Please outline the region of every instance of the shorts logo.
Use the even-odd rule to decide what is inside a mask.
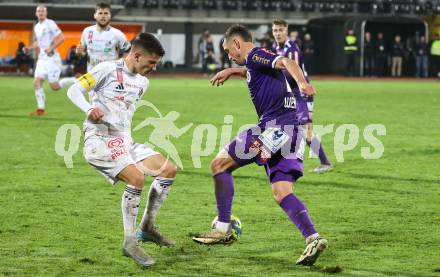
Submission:
[[[122,138],[114,138],[116,139],[109,140],[107,145],[111,150],[111,158],[114,160],[118,158],[120,156],[126,153],[128,153],[127,152],[123,145],[124,141]]]
[[[78,79],[79,81],[86,90],[90,89],[95,86],[96,82],[96,81],[91,74],[87,73],[83,75]]]
[[[108,141],[108,146],[109,148],[120,147],[124,142],[125,141],[121,138],[116,138]]]

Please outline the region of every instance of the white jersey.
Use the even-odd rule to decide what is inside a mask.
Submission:
[[[101,62],[115,60],[119,58],[119,50],[128,51],[130,47],[130,42],[128,42],[125,35],[119,30],[110,26],[105,30],[100,30],[97,25],[92,25],[84,29],[81,38],[81,44],[85,46],[89,57],[88,66],[88,71],[90,71],[93,67]]]
[[[38,59],[45,60],[56,59],[56,60],[60,59],[58,52],[54,49],[54,53],[49,56],[45,51],[51,44],[55,37],[62,33],[57,24],[52,20],[47,18],[42,22],[38,22],[34,27],[34,31],[35,35],[39,48],[39,54]]]
[[[80,77],[77,81],[81,83],[81,90],[84,92],[92,90],[95,92],[91,94],[91,106],[100,108],[104,112],[104,117],[97,123],[90,121],[86,118],[84,125],[85,139],[93,135],[106,136],[106,135],[123,137],[131,139],[131,123],[133,115],[136,109],[136,105],[148,88],[149,80],[145,77],[139,74],[134,74],[129,72],[123,59],[118,60],[103,62],[95,66],[91,71]]]

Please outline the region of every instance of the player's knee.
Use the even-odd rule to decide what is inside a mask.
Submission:
[[[272,190],[274,200],[278,203],[276,204],[280,204],[283,199],[288,195],[292,193],[293,193],[292,187],[282,186],[274,186]]]
[[[175,178],[175,177],[177,173],[177,166],[173,163],[169,161],[168,161],[166,166],[160,175],[161,177],[170,178]]]
[[[33,84],[35,89],[40,89],[42,85],[42,84],[41,80],[37,79],[34,79]]]
[[[213,175],[218,174],[218,173],[226,171],[227,169],[225,161],[225,159],[217,157],[211,161],[211,170]]]
[[[273,197],[276,203],[278,204],[282,203],[281,202],[287,194],[284,193],[279,191],[274,191],[273,193]]]
[[[138,188],[143,188],[144,184],[145,178],[143,174],[139,172],[139,173],[134,175],[133,177],[132,175],[129,181],[129,184],[134,186]]]
[[[60,89],[61,87],[57,84],[59,83],[50,83],[50,86],[52,90],[56,91]]]

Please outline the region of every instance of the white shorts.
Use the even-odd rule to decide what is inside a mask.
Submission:
[[[110,136],[94,136],[87,137],[84,147],[84,156],[88,163],[101,173],[108,181],[114,185],[120,180],[116,176],[125,168],[129,165],[137,163],[151,156],[160,154],[144,144],[135,143],[134,144],[130,138],[126,138]]]
[[[49,83],[53,83],[58,81],[60,76],[61,71],[61,67],[59,63],[55,60],[53,59],[48,60],[42,59],[44,60],[38,59],[37,62],[34,77],[37,78],[47,79]]]

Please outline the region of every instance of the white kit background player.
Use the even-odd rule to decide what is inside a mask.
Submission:
[[[133,142],[131,135],[131,123],[136,103],[141,99],[148,87],[149,81],[145,76],[150,72],[155,70],[157,64],[165,53],[161,44],[154,36],[148,33],[141,33],[133,42],[130,52],[122,59],[100,63],[87,73],[79,78],[68,90],[68,96],[74,104],[87,114],[84,124],[84,154],[86,161],[102,174],[113,184],[120,180],[127,184],[121,200],[124,230],[123,254],[132,258],[140,265],[144,267],[151,266],[154,262],[137,243],[150,241],[159,245],[172,246],[175,242],[161,235],[154,225],[157,212],[167,196],[176,174],[176,166],[159,153],[154,151],[145,145]],[[136,221],[145,174],[155,177],[151,185],[148,197],[148,202],[138,230],[136,232]],[[83,93],[89,93],[94,90],[89,104]]]
[[[101,62],[106,61],[115,60],[121,57],[123,52],[130,50],[130,43],[122,32],[114,27],[110,26],[111,14],[111,6],[106,3],[98,3],[95,8],[94,17],[96,21],[96,25],[89,26],[84,29],[81,36],[81,41],[76,50],[79,55],[88,55],[88,59],[87,70],[90,71],[93,67]]]
[[[36,110],[30,114],[33,115],[40,116],[45,114],[45,93],[43,87],[44,80],[47,79],[52,90],[56,91],[71,84],[75,81],[74,77],[59,79],[61,71],[61,59],[59,54],[55,48],[65,40],[62,32],[54,21],[47,18],[47,9],[43,4],[36,7],[36,15],[38,22],[34,27],[34,43],[26,49],[37,49],[38,58],[34,75],[34,82],[35,94],[37,102],[37,110]]]

